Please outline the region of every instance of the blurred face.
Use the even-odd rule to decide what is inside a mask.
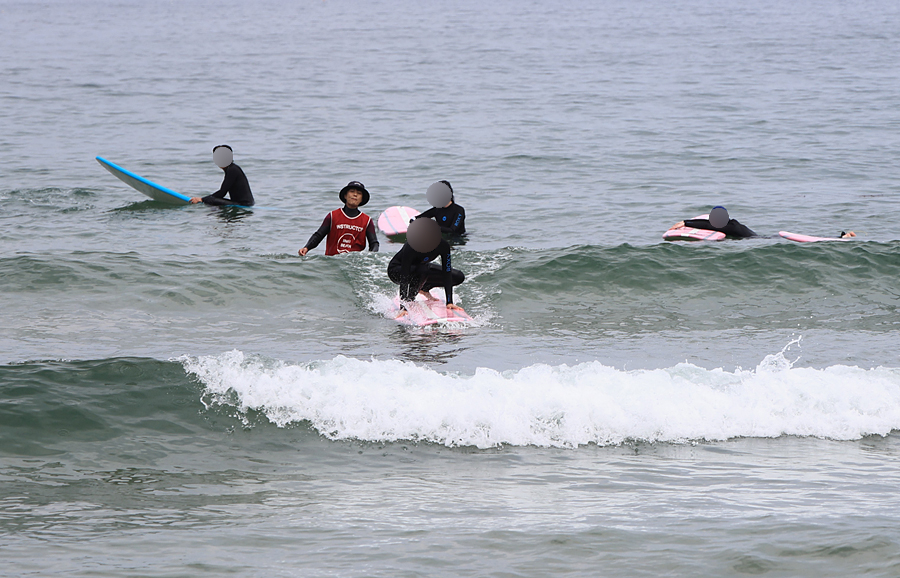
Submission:
[[[227,168],[233,161],[233,154],[231,150],[223,146],[219,146],[214,149],[213,154],[215,164],[223,169]]]
[[[348,208],[357,208],[362,201],[363,197],[363,193],[355,189],[351,189],[346,192],[345,197],[345,203]]]

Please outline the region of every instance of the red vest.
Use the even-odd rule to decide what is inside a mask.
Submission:
[[[364,250],[366,246],[366,230],[370,221],[370,217],[362,212],[354,218],[347,217],[341,209],[336,209],[330,213],[331,217],[331,228],[327,237],[325,255],[331,255]]]

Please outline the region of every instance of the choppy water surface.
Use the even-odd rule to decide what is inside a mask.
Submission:
[[[0,2],[0,292],[0,540],[6,575],[239,576],[657,576],[662,575],[895,576],[900,549],[898,505],[900,202],[900,7],[891,2],[615,2],[449,4],[312,2],[304,4],[88,1]],[[393,290],[384,270],[397,246],[382,238],[382,252],[333,257],[296,255],[349,180],[359,179],[371,190],[370,216],[398,203],[424,209],[427,185],[448,178],[468,215],[469,240],[455,249],[454,264],[467,274],[457,299],[478,321],[472,327],[414,331],[385,318]],[[113,178],[93,160],[97,154],[187,195],[212,193],[221,181],[210,148],[231,143],[262,208],[250,211],[158,206]],[[711,244],[664,244],[662,231],[719,203],[762,238]],[[852,228],[860,238],[846,243],[793,244],[778,237],[779,230],[831,236]]]

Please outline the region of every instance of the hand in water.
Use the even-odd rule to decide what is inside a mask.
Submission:
[[[194,197],[190,199],[190,203],[192,204],[196,204],[202,202],[202,198],[200,197]]]

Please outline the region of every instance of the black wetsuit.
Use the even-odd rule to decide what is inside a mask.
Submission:
[[[416,216],[416,218],[433,218],[439,225],[443,235],[451,237],[461,236],[466,234],[465,223],[465,210],[454,202],[447,207],[431,208]]]
[[[740,238],[746,238],[759,236],[755,232],[740,223],[734,219],[730,219],[724,227],[713,227],[708,219],[691,219],[684,221],[684,226],[688,228],[693,228],[718,231],[726,234],[726,236]]]
[[[463,273],[451,267],[450,244],[445,240],[441,240],[436,249],[428,253],[421,253],[414,250],[409,244],[405,243],[398,253],[390,261],[387,272],[391,281],[400,285],[400,295],[401,301],[413,301],[419,291],[427,291],[434,287],[443,286],[445,290],[447,304],[453,303],[452,288],[464,281],[465,277]],[[440,267],[430,262],[440,256],[442,263]]]
[[[322,224],[311,236],[305,246],[309,250],[316,248],[331,230],[331,213],[329,212],[324,219]],[[370,252],[378,252],[380,246],[375,229],[374,223],[374,219],[370,219],[366,231],[366,237]],[[352,218],[357,217],[361,212],[358,208],[354,209],[350,209],[346,205],[341,209],[347,217]]]
[[[224,179],[219,191],[218,191],[201,199],[205,204],[221,206],[222,205],[235,205],[250,206],[254,205],[254,199],[250,189],[249,183],[244,173],[240,167],[233,163],[224,169],[225,173]],[[225,199],[225,195],[230,193],[230,199]]]

